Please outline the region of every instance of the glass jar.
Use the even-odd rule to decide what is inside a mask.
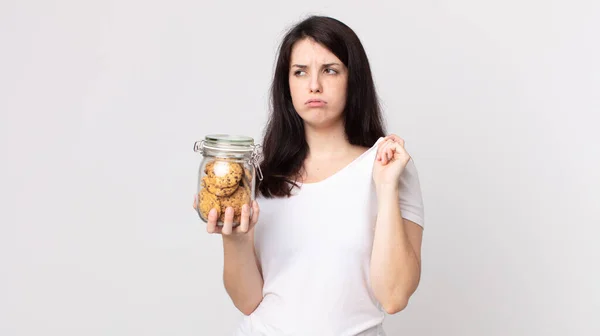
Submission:
[[[240,225],[242,204],[247,204],[251,207],[251,203],[255,198],[255,192],[256,178],[262,181],[262,174],[258,163],[261,157],[261,146],[254,143],[254,139],[250,137],[224,134],[206,135],[204,140],[195,142],[193,151],[201,153],[203,157],[199,167],[197,184],[198,202],[196,209],[201,219],[206,223],[208,219],[208,213],[213,208],[217,209],[218,217],[217,225],[223,226],[226,208],[230,206],[234,209],[233,227]]]

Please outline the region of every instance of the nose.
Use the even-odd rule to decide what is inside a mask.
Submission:
[[[322,88],[320,80],[320,76],[317,74],[312,76],[311,77],[310,82],[309,84],[311,93],[320,92],[322,92]]]

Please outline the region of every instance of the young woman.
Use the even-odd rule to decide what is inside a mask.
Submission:
[[[207,232],[222,234],[224,250],[224,285],[235,306],[246,315],[235,335],[301,335],[305,336],[346,335],[385,336],[382,326],[385,313],[393,314],[404,309],[420,281],[421,247],[424,212],[418,174],[401,138],[395,135],[386,135],[368,60],[359,38],[349,27],[334,18],[313,16],[292,27],[281,43],[271,90],[272,109],[262,143],[264,157],[261,167],[264,178],[257,186],[257,200],[252,203],[252,216],[249,206],[243,207],[240,227],[232,228],[233,210],[226,209],[224,227],[216,226],[217,211],[210,211]]]

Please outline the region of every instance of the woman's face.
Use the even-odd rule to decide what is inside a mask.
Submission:
[[[289,85],[294,108],[308,126],[320,128],[328,127],[343,121],[343,112],[345,107],[348,72],[343,63],[329,50],[311,39],[306,38],[295,43],[292,49],[290,62]]]

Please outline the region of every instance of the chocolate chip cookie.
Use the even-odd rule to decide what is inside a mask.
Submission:
[[[211,193],[215,195],[220,197],[229,196],[233,194],[236,190],[238,188],[238,184],[235,185],[231,187],[225,187],[223,188],[216,186],[215,178],[214,177],[212,178],[207,175],[205,175],[202,179],[202,186]]]
[[[205,170],[206,176],[208,176],[212,185],[218,188],[230,188],[236,186],[240,181],[244,172],[243,168],[240,164],[233,162],[219,160],[215,160],[210,162],[206,165]]]
[[[239,186],[234,193],[229,196],[223,197],[218,197],[221,207],[222,211],[219,218],[223,223],[225,216],[225,211],[228,207],[232,207],[234,210],[234,223],[240,223],[241,215],[241,209],[243,204],[250,204],[250,194],[247,188],[243,186]]]
[[[211,209],[214,208],[217,210],[218,217],[223,213],[222,208],[220,201],[217,196],[211,193],[207,189],[202,189],[199,194],[199,209],[202,216],[206,219],[208,219],[208,215]]]

